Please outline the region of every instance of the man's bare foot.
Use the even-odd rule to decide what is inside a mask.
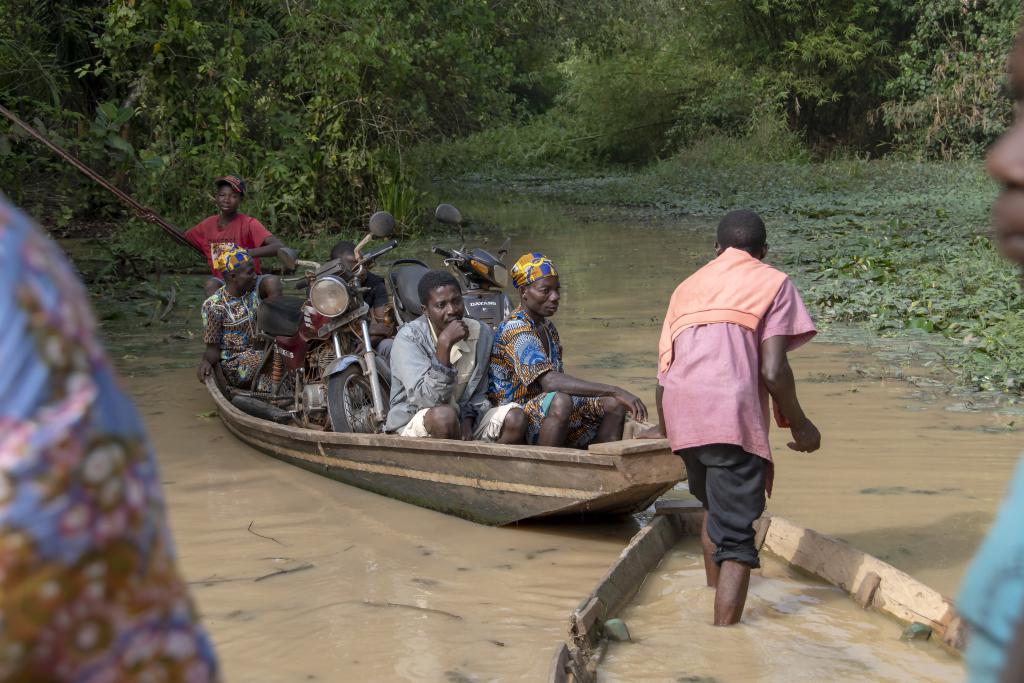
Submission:
[[[655,425],[646,428],[636,433],[633,438],[642,439],[659,439],[666,438],[665,431],[661,425]]]

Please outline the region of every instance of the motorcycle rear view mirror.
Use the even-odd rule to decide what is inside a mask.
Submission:
[[[368,227],[370,234],[377,238],[382,238],[390,236],[394,232],[396,223],[394,217],[389,212],[383,211],[378,211],[371,216],[369,220]]]
[[[441,203],[435,210],[435,219],[445,225],[457,227],[459,236],[463,250],[465,247],[465,238],[463,230],[463,219],[460,212],[455,206],[445,203]]]
[[[461,226],[463,220],[460,212],[454,205],[443,203],[436,207],[435,214],[435,219],[439,222],[448,225]]]

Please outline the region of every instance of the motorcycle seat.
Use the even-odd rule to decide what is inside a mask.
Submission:
[[[281,296],[273,299],[266,300],[261,303],[257,313],[257,328],[269,335],[291,337],[298,332],[302,316],[302,307],[306,301],[303,297]]]
[[[403,322],[409,322],[422,315],[422,306],[419,300],[418,287],[419,282],[423,276],[429,269],[427,265],[414,259],[404,259],[394,262],[388,272],[391,288],[395,301],[396,315],[400,316]]]

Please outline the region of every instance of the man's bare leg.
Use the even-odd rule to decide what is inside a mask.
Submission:
[[[707,528],[708,518],[708,512],[705,508],[703,512],[703,517],[701,533],[701,537],[704,561],[707,583],[708,587],[716,587],[718,582],[719,574],[719,566],[715,563],[713,558],[716,548],[709,536]]]
[[[424,426],[431,438],[456,439],[461,439],[461,433],[457,412],[449,405],[441,405],[429,409],[423,418]]]
[[[714,625],[719,626],[726,626],[738,623],[742,615],[749,586],[750,569],[748,565],[732,560],[725,560],[719,569],[715,600],[714,615]]]
[[[514,408],[509,410],[502,424],[497,443],[506,444],[524,444],[528,425],[528,419],[524,411],[520,408]]]
[[[572,409],[572,400],[568,395],[558,392],[552,399],[547,412],[541,424],[537,445],[542,446],[564,446],[569,428],[569,420]]]
[[[604,416],[592,443],[602,443],[621,440],[625,421],[625,409],[613,399],[609,397],[602,397],[601,402],[605,412]]]

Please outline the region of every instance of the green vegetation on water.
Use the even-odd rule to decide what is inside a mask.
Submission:
[[[769,227],[770,260],[792,274],[819,322],[853,322],[886,336],[901,336],[906,332],[929,332],[946,338],[938,347],[945,365],[970,387],[1019,393],[1021,369],[1024,365],[1024,302],[1014,269],[998,256],[987,237],[988,211],[996,190],[978,163],[943,163],[840,161],[825,163],[759,163],[699,165],[689,156],[635,171],[582,177],[549,171],[543,176],[480,171],[452,181],[456,186],[481,185],[585,205],[629,206],[638,218],[680,215],[720,216],[731,208],[754,208],[765,217]]]

